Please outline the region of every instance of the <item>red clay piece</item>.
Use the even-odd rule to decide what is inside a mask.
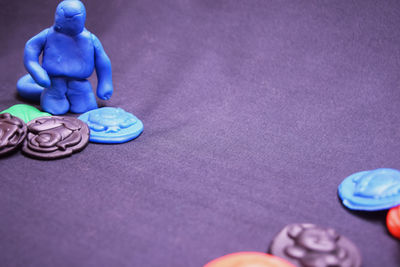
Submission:
[[[399,239],[400,239],[400,205],[389,210],[388,215],[387,213],[386,221],[387,227],[390,233],[395,237]]]
[[[212,261],[206,264],[204,267],[295,267],[295,266],[280,258],[269,254],[257,252],[237,252],[239,253],[234,253],[223,256]]]

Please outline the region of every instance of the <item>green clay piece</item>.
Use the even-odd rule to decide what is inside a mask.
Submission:
[[[32,106],[24,104],[17,104],[1,112],[0,113],[0,114],[4,113],[8,113],[21,119],[26,123],[27,123],[32,120],[41,117],[53,116],[51,114],[44,112],[42,112],[36,108]]]

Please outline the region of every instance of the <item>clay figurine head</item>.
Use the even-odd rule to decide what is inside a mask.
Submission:
[[[63,0],[57,7],[55,15],[55,20],[54,29],[58,32],[63,33],[67,35],[74,36],[82,32],[84,28],[86,16],[86,12],[85,7],[81,1],[77,0]]]

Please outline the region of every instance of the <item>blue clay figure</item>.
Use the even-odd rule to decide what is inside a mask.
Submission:
[[[113,91],[111,67],[111,63],[98,38],[84,27],[86,16],[86,11],[82,2],[78,0],[64,0],[58,5],[55,15],[55,22],[53,26],[44,30],[29,40],[26,44],[24,54],[24,64],[29,74],[22,77],[17,84],[18,93],[23,97],[37,102],[40,98],[40,103],[43,110],[54,115],[64,114],[69,111],[76,113],[82,113],[97,108],[96,99],[90,83],[87,79],[96,70],[98,80],[97,95],[100,99],[107,100],[111,97]],[[38,60],[42,53],[42,66]]]
[[[123,143],[131,140],[139,136],[143,130],[143,123],[138,118],[131,114],[120,108],[106,107],[101,108],[89,111],[77,117],[84,122],[87,123],[90,129],[90,141],[98,143]]]
[[[338,189],[339,196],[342,198],[343,205],[350,209],[371,211],[388,209],[395,206],[400,205],[400,171],[394,169],[384,168],[374,170],[358,172],[346,178],[340,185]]]

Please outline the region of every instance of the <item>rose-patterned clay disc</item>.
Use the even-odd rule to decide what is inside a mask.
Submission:
[[[78,119],[71,117],[65,117],[54,116],[50,117],[44,117],[35,119],[28,123],[28,134],[23,146],[22,151],[29,156],[40,159],[55,159],[69,156],[76,152],[78,152],[85,148],[89,141],[89,128],[85,123]]]
[[[343,236],[338,234],[334,229],[321,227],[311,224],[291,224],[282,229],[274,239],[271,244],[269,252],[274,255],[285,259],[299,267],[331,266],[340,267],[360,267],[362,262],[361,255],[358,249],[350,240]]]
[[[27,133],[27,127],[25,123],[19,118],[12,115],[7,113],[0,114],[0,157],[8,153],[13,151],[18,148],[25,138]]]

